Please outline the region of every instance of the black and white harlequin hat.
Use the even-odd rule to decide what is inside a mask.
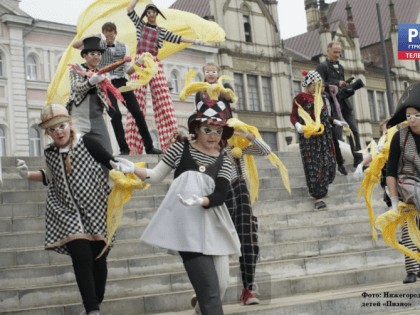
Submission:
[[[302,87],[306,87],[315,83],[315,82],[317,79],[320,84],[323,81],[321,75],[316,71],[313,70],[309,71],[302,71],[302,76],[303,74],[304,78],[302,82]]]
[[[420,112],[420,82],[417,82],[406,89],[401,97],[399,101],[396,109],[392,117],[387,124],[387,128],[391,128],[391,127],[403,122],[407,119],[406,114],[406,110],[409,106],[413,108]]]
[[[194,134],[196,128],[199,123],[205,123],[209,125],[219,126],[223,127],[222,139],[227,140],[233,135],[234,129],[226,124],[226,116],[225,112],[226,106],[224,102],[220,101],[211,106],[201,101],[197,105],[197,112],[189,117],[188,121],[188,125],[190,134]]]

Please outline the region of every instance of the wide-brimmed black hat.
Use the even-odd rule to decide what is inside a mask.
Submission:
[[[222,140],[227,140],[233,135],[234,129],[226,124],[226,118],[224,110],[225,110],[226,106],[222,101],[218,101],[217,103],[212,106],[208,106],[208,105],[201,101],[197,105],[197,112],[189,117],[188,122],[189,133],[191,134],[195,133],[196,127],[201,123],[205,123],[211,125],[224,127],[223,128]]]
[[[411,106],[420,112],[420,81],[410,86],[405,90],[398,103],[397,108],[388,123],[387,128],[394,126],[407,120],[406,115],[406,109]]]
[[[162,13],[156,6],[157,5],[151,4],[147,4],[149,5],[146,5],[145,9],[142,14],[140,18],[141,20],[146,16],[147,12],[148,9],[152,9],[157,10],[155,11],[159,14],[166,20],[166,18]]]
[[[101,47],[100,42],[101,42],[101,38],[94,36],[92,37],[88,37],[83,40],[83,51],[82,49],[81,54],[82,58],[84,53],[85,54],[90,51],[100,51],[102,55],[102,53],[106,50],[105,49]]]

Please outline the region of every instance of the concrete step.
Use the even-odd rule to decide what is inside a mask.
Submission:
[[[342,295],[349,290],[357,290],[359,297],[364,292],[372,293],[374,287],[384,291],[390,291],[389,281],[393,281],[393,285],[398,286],[398,290],[404,290],[408,288],[419,287],[412,285],[402,287],[401,280],[405,277],[402,264],[395,264],[390,266],[384,266],[368,267],[319,275],[307,275],[296,278],[290,277],[282,279],[270,278],[268,274],[261,271],[257,273],[257,296],[263,303],[254,310],[264,310],[266,305],[272,305],[271,298],[280,297],[294,300],[294,304],[302,302],[302,295],[318,295],[326,298],[336,296],[338,292]],[[175,314],[188,314],[181,311],[185,311],[191,314],[189,302],[192,292],[191,287],[185,274],[179,275],[155,277],[137,277],[108,280],[105,300],[101,308],[107,314],[120,314],[123,309],[125,314],[146,314],[171,311]],[[0,290],[0,296],[5,303],[0,304],[0,314],[56,314],[53,310],[66,308],[65,314],[76,314],[81,311],[80,297],[75,283],[52,287],[34,287],[23,290]],[[245,314],[237,311],[250,311],[250,307],[238,307],[238,300],[240,293],[240,278],[230,278],[230,285],[226,293],[224,301],[226,311],[233,307],[231,314]],[[360,314],[356,310],[352,308],[353,314]],[[342,314],[337,312],[327,314]],[[345,294],[340,299],[346,298]],[[14,310],[18,307],[22,310]],[[306,314],[318,314],[310,312]],[[336,293],[331,295],[331,291]],[[30,308],[39,308],[34,310]]]

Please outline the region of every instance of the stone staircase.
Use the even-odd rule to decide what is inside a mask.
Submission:
[[[314,200],[309,197],[299,154],[290,152],[277,153],[288,169],[292,188],[292,195],[285,190],[278,171],[264,158],[256,158],[260,179],[259,201],[252,207],[259,221],[260,260],[257,267],[256,296],[261,299],[262,305],[244,307],[238,303],[241,287],[239,264],[235,259],[230,262],[230,284],[224,300],[225,314],[379,314],[403,312],[413,312],[420,298],[386,298],[383,292],[420,294],[417,284],[402,285],[405,274],[402,254],[387,247],[380,237],[377,243],[372,242],[367,211],[363,198],[355,199],[361,181],[356,181],[350,176],[337,176],[325,200],[330,210],[318,212],[313,211]],[[83,310],[69,257],[44,250],[44,218],[46,190],[42,184],[23,180],[16,174],[14,157],[1,157],[3,185],[0,195],[0,314],[39,315],[50,314],[77,315]],[[139,238],[159,205],[171,182],[169,178],[159,185],[153,185],[146,191],[136,191],[132,199],[125,207],[124,217],[117,234],[117,240],[108,258],[109,273],[105,299],[101,308],[104,314],[192,314],[190,299],[193,292],[180,258],[141,242]],[[385,211],[381,188],[377,186],[373,202],[375,212],[379,214]],[[40,157],[24,157],[30,170],[38,170],[44,164]],[[157,156],[138,156],[129,158],[134,161],[146,161],[151,168],[158,162]],[[382,306],[389,300],[395,303],[411,303],[406,306]],[[373,297],[362,297],[363,292],[382,295]],[[362,303],[378,303],[382,305],[362,307]]]

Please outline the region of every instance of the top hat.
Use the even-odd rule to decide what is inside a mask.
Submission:
[[[156,6],[157,5],[151,4],[147,4],[140,18],[141,21],[146,15],[147,14],[147,10],[152,9],[156,10],[157,14],[160,14],[166,21],[166,18],[162,13]]]
[[[397,108],[394,113],[392,117],[387,124],[387,128],[389,128],[407,120],[406,115],[406,110],[408,107],[412,107],[416,109],[416,110],[420,112],[420,81],[410,86],[405,90],[398,103]]]
[[[195,133],[195,129],[199,123],[205,123],[210,125],[219,126],[223,127],[222,139],[225,140],[229,139],[233,135],[234,129],[227,125],[225,112],[226,106],[223,101],[218,101],[215,105],[210,106],[202,101],[197,104],[197,112],[189,117],[188,122],[189,133],[191,134]]]
[[[105,49],[101,47],[100,42],[101,42],[101,38],[94,36],[92,37],[88,37],[83,40],[83,51],[82,49],[81,54],[82,58],[84,53],[85,54],[90,51],[98,51],[102,54],[105,50]]]
[[[71,118],[66,109],[63,105],[59,104],[51,104],[44,106],[44,107],[41,112],[41,122],[39,125],[40,128],[45,129],[57,124],[71,121]]]

